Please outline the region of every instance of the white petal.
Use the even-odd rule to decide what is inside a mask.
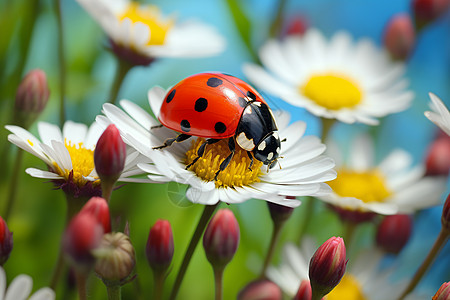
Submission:
[[[34,168],[28,168],[24,171],[28,174],[33,177],[39,178],[50,179],[62,179],[64,178],[55,173],[42,170]]]
[[[47,287],[44,287],[35,292],[30,298],[29,300],[54,300],[55,298],[55,292],[51,289]]]
[[[372,140],[370,136],[365,134],[359,136],[355,138],[353,143],[350,155],[349,167],[353,170],[359,172],[363,172],[371,168],[374,164],[374,153],[373,155],[374,146]]]
[[[6,287],[6,274],[3,268],[0,265],[0,300],[3,300],[4,298]]]
[[[88,128],[85,124],[72,122],[73,121],[68,121],[64,123],[63,132],[63,137],[69,141],[73,144],[84,143]]]
[[[155,117],[158,118],[160,109],[167,91],[158,86],[154,87],[148,91],[148,100],[153,113],[154,113]]]
[[[19,275],[12,281],[7,290],[5,300],[23,300],[27,299],[32,289],[32,285],[33,283],[31,277],[27,275],[23,274],[22,274],[20,275]]]
[[[37,125],[40,138],[42,142],[48,145],[51,145],[51,141],[54,140],[62,142],[64,142],[61,132],[60,128],[57,126],[49,123],[43,122],[39,122]]]

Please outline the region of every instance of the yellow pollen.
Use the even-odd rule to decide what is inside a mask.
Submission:
[[[258,182],[260,181],[258,177],[261,172],[260,169],[263,163],[255,159],[251,170],[249,170],[250,162],[251,162],[245,150],[241,149],[236,143],[236,149],[233,158],[225,169],[219,173],[217,180],[215,182],[216,188],[225,187],[246,186],[254,182]],[[193,165],[189,168],[199,177],[206,181],[210,181],[214,180],[216,172],[219,170],[220,164],[230,153],[227,139],[224,139],[214,144],[207,145],[203,156]],[[198,149],[205,140],[199,137],[193,144],[186,154],[186,165],[190,164],[197,156]]]
[[[309,79],[304,85],[299,87],[299,92],[317,104],[330,110],[338,110],[344,108],[351,108],[359,104],[362,98],[362,92],[356,83],[348,77],[330,73],[325,74],[313,75]]]
[[[326,296],[325,300],[343,300],[341,299],[350,300],[367,300],[362,291],[360,284],[352,275],[346,274],[342,279],[338,285]]]
[[[27,141],[32,147],[34,145],[33,141],[32,143],[28,138]]]
[[[126,10],[123,14],[119,16],[119,20],[122,21],[127,18],[131,20],[132,23],[140,22],[148,26],[150,30],[150,38],[146,45],[163,45],[164,43],[167,32],[170,29],[174,22],[173,19],[166,20],[162,20],[160,11],[159,11],[158,7],[149,5],[141,5],[136,2],[130,2]]]
[[[83,143],[74,144],[66,139],[65,144],[71,158],[72,164],[72,170],[61,170],[60,166],[54,163],[54,167],[57,173],[61,176],[68,180],[71,171],[73,171],[73,177],[72,181],[79,186],[83,186],[87,181],[82,176],[87,176],[91,173],[94,168],[94,150],[86,149],[83,145]],[[99,184],[99,181],[97,181],[92,184]]]
[[[332,181],[328,182],[330,186],[339,196],[346,197],[354,197],[367,203],[372,202],[384,202],[391,194],[385,183],[385,181],[381,173],[375,169],[364,172],[357,172],[343,169],[338,171],[337,178]]]

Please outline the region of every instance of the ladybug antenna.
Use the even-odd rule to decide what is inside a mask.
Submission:
[[[157,125],[155,125],[150,127],[151,130],[161,128],[164,126],[161,124]]]
[[[269,107],[273,110],[281,110],[281,108],[278,104],[279,101],[276,101],[277,99],[267,93],[268,92],[259,91],[260,93],[269,105]]]
[[[280,141],[281,142],[286,142],[288,140],[285,138]]]

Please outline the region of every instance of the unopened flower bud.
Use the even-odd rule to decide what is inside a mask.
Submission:
[[[91,213],[78,213],[70,222],[65,232],[63,240],[63,250],[70,262],[76,267],[84,271],[89,271],[96,261],[91,252],[99,246],[103,235],[103,228],[96,218]]]
[[[294,208],[289,207],[277,204],[270,202],[266,202],[268,206],[271,218],[272,219],[274,223],[282,223],[286,221],[291,215],[294,209]]]
[[[411,235],[413,223],[411,217],[408,215],[402,214],[394,215],[386,216],[383,220],[378,227],[376,237],[376,241],[378,246],[388,253],[397,254],[400,252],[407,243]]]
[[[239,293],[237,297],[238,300],[282,300],[282,293],[280,288],[276,284],[271,281],[267,280],[257,280],[250,283],[243,288]]]
[[[104,198],[98,197],[92,197],[83,207],[80,212],[89,213],[93,215],[103,227],[104,233],[108,233],[111,232],[111,225],[109,208],[108,204]]]
[[[450,235],[450,194],[448,195],[443,207],[443,211],[441,219],[442,226],[443,230],[446,230]]]
[[[311,300],[312,296],[312,291],[311,287],[310,282],[309,280],[302,280],[301,284],[295,297],[294,296],[294,300]]]
[[[12,250],[13,246],[13,236],[12,232],[10,232],[8,227],[6,223],[3,219],[4,218],[0,217],[0,266],[2,266],[8,259]]]
[[[295,16],[289,20],[284,31],[284,36],[295,35],[301,36],[305,33],[308,28],[308,22],[304,16],[296,15],[298,16]]]
[[[148,238],[146,248],[146,254],[150,267],[155,271],[161,272],[165,272],[169,267],[171,263],[173,257],[174,251],[174,245],[172,229],[170,223],[166,220],[157,220],[157,222],[151,227]]]
[[[35,69],[27,73],[20,84],[17,90],[15,104],[15,114],[14,119],[17,124],[27,128],[34,122],[46,106],[49,98],[49,89],[45,72],[39,69]]]
[[[398,14],[392,17],[388,23],[384,35],[384,44],[389,53],[394,60],[406,60],[410,55],[415,46],[415,32],[413,24],[409,14],[404,13]]]
[[[111,184],[114,184],[120,176],[124,168],[126,156],[126,146],[122,139],[118,130],[115,125],[111,124],[106,129],[100,137],[95,148],[94,157],[95,169],[102,182],[105,181]]]
[[[232,211],[228,209],[220,209],[213,217],[210,221],[205,231],[203,238],[203,244],[205,251],[208,260],[215,269],[223,269],[231,260],[236,252],[239,243],[240,235],[239,225]]]
[[[444,282],[436,293],[432,298],[432,300],[450,300],[450,282]]]
[[[431,145],[428,151],[425,162],[426,166],[426,176],[448,176],[450,169],[450,137],[446,135],[436,139]]]
[[[103,281],[112,282],[123,282],[130,276],[134,268],[136,260],[135,259],[135,251],[128,236],[120,232],[118,232],[105,234],[103,237],[99,247],[94,250],[94,255],[97,259],[95,266],[95,271]]]
[[[346,248],[343,239],[339,237],[332,237],[320,246],[316,251],[310,261],[309,270],[309,276],[313,295],[315,295],[314,299],[322,297],[329,293],[341,280],[345,272],[347,263],[346,256]]]
[[[412,0],[412,9],[417,27],[420,29],[428,24],[432,22],[446,12],[450,5],[450,0]]]

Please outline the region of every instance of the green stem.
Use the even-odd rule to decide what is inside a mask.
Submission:
[[[322,117],[321,116],[322,130],[322,141],[325,143],[327,140],[329,136],[330,131],[334,124],[336,120],[334,119],[330,119]]]
[[[61,0],[54,0],[54,2],[57,24],[58,46],[59,84],[60,94],[60,109],[59,113],[60,121],[60,127],[62,128],[65,122],[65,104],[66,82],[66,67],[65,63],[64,42],[63,23],[62,19]]]
[[[224,268],[214,268],[214,272],[215,288],[215,300],[222,300],[223,298],[223,278]]]
[[[22,149],[18,149],[16,156],[15,162],[14,162],[12,178],[10,183],[10,187],[7,201],[6,208],[3,218],[4,216],[4,218],[6,222],[11,213],[15,200],[17,197],[17,189],[19,181],[23,156],[23,151]]]
[[[432,248],[423,262],[409,283],[407,287],[398,300],[402,300],[411,292],[412,292],[417,285],[425,274],[443,247],[446,243],[449,237],[450,232],[446,230],[442,229],[441,230]]]
[[[117,282],[117,284],[106,285],[108,297],[108,300],[121,300],[121,287],[119,282]]]
[[[279,4],[277,10],[275,18],[270,28],[270,29],[269,33],[270,37],[275,38],[279,36],[282,28],[283,23],[282,22],[284,18],[283,17],[283,12],[286,5],[286,0],[279,0]]]
[[[107,180],[101,180],[102,196],[108,203],[109,204],[114,185],[114,183],[112,184]]]
[[[62,276],[65,265],[64,257],[62,249],[59,249],[59,251],[57,261],[53,271],[52,277],[49,286],[51,289],[56,290],[59,280]]]
[[[179,290],[186,271],[190,261],[192,257],[196,247],[207,225],[210,218],[218,205],[218,203],[214,205],[205,205],[204,210],[202,214],[192,237],[187,249],[178,273],[172,290],[169,299],[174,300],[176,297]]]
[[[154,274],[154,292],[153,299],[156,300],[161,300],[163,295],[163,290],[166,274],[165,276],[165,272],[161,272],[155,271]]]
[[[111,87],[110,93],[108,98],[110,103],[115,104],[122,84],[125,78],[129,71],[133,66],[127,62],[121,59],[118,59],[118,63],[116,72],[114,80]]]
[[[261,272],[259,278],[263,279],[264,277],[265,279],[265,274],[268,267],[272,260],[275,248],[279,239],[280,234],[282,229],[285,222],[274,222],[274,224],[271,239],[269,246]]]
[[[301,206],[303,209],[302,221],[299,227],[300,227],[300,231],[298,235],[298,243],[302,243],[301,242],[308,228],[315,210],[315,202],[313,197],[304,197],[304,199],[302,199],[302,204]]]
[[[87,288],[86,290],[87,275],[84,273],[76,270],[75,273],[76,283],[78,292],[79,300],[87,300]]]
[[[349,221],[345,221],[344,224],[344,229],[343,238],[346,244],[347,244],[346,248],[349,250],[352,243],[354,236],[355,230],[357,226],[357,224],[353,222]]]

